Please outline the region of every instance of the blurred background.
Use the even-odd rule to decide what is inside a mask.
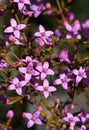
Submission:
[[[1,101],[0,103],[0,121],[4,123],[4,122],[6,119],[5,115],[6,115],[8,109],[14,109],[15,113],[16,113],[15,118],[12,122],[13,128],[13,130],[29,130],[26,127],[26,125],[27,121],[23,120],[21,115],[22,111],[29,111],[29,112],[33,111],[33,108],[29,105],[24,102],[24,105],[22,105],[18,103],[13,106],[12,105],[8,106],[4,105]],[[71,12],[73,12],[75,16],[75,19],[79,19],[82,23],[83,22],[87,19],[89,19],[89,0],[74,0],[73,4],[71,6]],[[34,27],[34,29],[33,27],[30,33],[29,31],[30,35],[36,31],[34,30],[37,30],[39,24],[41,24],[45,26],[46,28],[51,29],[49,28],[54,29],[56,25],[54,23],[50,22],[50,18],[49,20],[48,18],[41,15],[36,19],[33,19],[30,21],[29,22],[33,23]],[[89,111],[89,90],[86,94],[85,92],[78,94],[76,94],[75,97],[76,102],[79,104],[79,107],[76,108],[76,111],[81,108],[84,108],[88,113]],[[4,25],[8,25],[9,24],[9,20],[11,16],[6,14],[9,12],[5,13],[5,16],[0,16],[0,35],[4,34],[3,33],[4,27]],[[60,89],[59,92],[60,93],[55,93],[55,96],[61,98],[61,100],[64,100],[68,98],[68,95],[65,93],[66,92]],[[43,130],[41,129],[45,130],[45,127],[41,126],[37,126],[37,125],[29,129],[32,130]],[[49,2],[53,5],[51,6],[56,6],[56,4],[55,0],[42,0],[46,3],[47,2]],[[8,0],[1,0],[0,3],[4,3],[8,4]],[[35,2],[35,0],[30,0],[33,2]]]

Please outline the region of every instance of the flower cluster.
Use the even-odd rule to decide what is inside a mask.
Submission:
[[[75,96],[79,93],[87,92],[89,85],[89,64],[88,49],[89,37],[88,33],[89,29],[89,19],[82,23],[78,20],[74,18],[74,14],[70,12],[69,8],[67,8],[65,2],[63,4],[58,0],[56,0],[56,6],[52,7],[51,3],[47,2],[46,4],[43,0],[36,0],[36,2],[29,0],[10,0],[8,4],[2,5],[0,8],[0,17],[5,14],[6,10],[11,16],[14,15],[10,19],[8,24],[4,26],[3,34],[0,37],[0,43],[2,43],[0,47],[0,99],[6,106],[10,106],[10,108],[6,114],[6,123],[0,122],[1,129],[6,130],[15,129],[11,127],[14,127],[12,123],[15,118],[17,110],[13,106],[18,103],[23,106],[19,116],[25,120],[25,117],[28,121],[27,124],[27,128],[31,128],[34,125],[45,125],[45,129],[56,130],[89,130],[89,113],[76,102]],[[34,26],[34,23],[30,20],[35,21],[43,14],[44,20],[47,18],[54,24],[53,28],[49,26],[49,28],[41,22]],[[34,112],[26,112],[28,104],[32,105]],[[61,96],[60,91],[62,91],[64,95],[62,96],[68,95],[64,101]],[[30,34],[28,33],[30,29]],[[79,109],[76,108],[79,107]]]

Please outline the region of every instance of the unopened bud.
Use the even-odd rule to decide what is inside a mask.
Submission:
[[[38,111],[42,111],[42,106],[38,106]]]
[[[60,104],[60,102],[61,102],[59,98],[56,98],[55,101],[56,104]]]
[[[51,8],[51,4],[50,3],[46,3],[46,7],[47,9]]]
[[[6,115],[6,117],[11,119],[12,117],[13,119],[14,114],[15,113],[11,110],[9,110]]]

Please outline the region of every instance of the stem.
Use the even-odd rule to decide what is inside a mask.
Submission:
[[[20,60],[14,52],[9,52],[12,53],[13,57],[14,56],[19,62]]]
[[[63,13],[63,11],[60,4],[59,0],[56,0],[57,5],[61,16],[64,23],[65,20],[66,22],[66,19]]]

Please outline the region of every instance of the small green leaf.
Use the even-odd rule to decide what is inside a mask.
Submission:
[[[10,99],[9,100],[8,105],[11,105],[20,101],[20,99],[21,101],[23,97],[19,96],[15,97],[14,97]]]
[[[18,75],[18,71],[17,70],[13,70],[11,73],[11,78],[16,77]]]

